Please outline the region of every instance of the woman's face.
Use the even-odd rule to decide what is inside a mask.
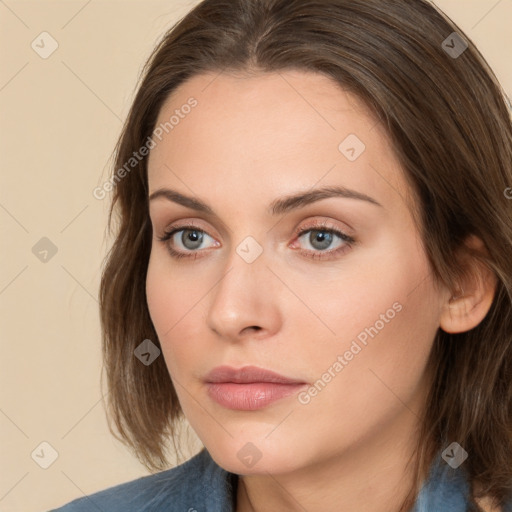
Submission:
[[[147,277],[148,306],[174,386],[187,419],[214,459],[223,467],[238,474],[282,473],[313,465],[336,456],[360,454],[391,444],[396,449],[409,443],[426,388],[425,367],[447,293],[435,287],[424,249],[404,199],[408,190],[399,165],[381,125],[367,112],[362,103],[322,75],[293,71],[248,77],[208,74],[197,76],[181,86],[162,108],[156,126],[167,124],[152,140],[157,144],[150,152],[148,173],[153,242]],[[261,383],[265,377],[253,377],[258,383],[208,384],[208,374],[219,365],[238,369],[249,365],[270,370],[295,381],[295,385]],[[319,192],[325,188],[353,191],[344,195]],[[166,241],[158,240],[173,230],[178,230]],[[182,202],[177,194],[191,198]]]

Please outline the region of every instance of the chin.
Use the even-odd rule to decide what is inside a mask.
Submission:
[[[203,443],[213,459],[219,466],[229,472],[242,475],[271,474],[287,473],[297,469],[300,460],[298,456],[296,446],[289,446],[281,439],[277,438],[273,440],[265,439],[260,436],[246,436],[226,439],[222,442],[215,441],[208,443]]]

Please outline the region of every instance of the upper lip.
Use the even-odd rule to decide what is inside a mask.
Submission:
[[[289,384],[304,384],[304,381],[289,378],[269,370],[253,366],[245,366],[239,369],[228,366],[220,366],[215,368],[206,376],[205,381],[209,383],[258,383],[263,382]]]

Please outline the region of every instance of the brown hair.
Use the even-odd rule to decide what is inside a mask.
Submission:
[[[204,0],[165,35],[148,60],[131,110],[116,148],[115,170],[121,168],[152,134],[162,104],[174,90],[192,76],[209,71],[275,72],[291,68],[325,74],[366,103],[385,127],[417,200],[414,214],[436,282],[443,283],[455,291],[464,271],[458,263],[468,235],[477,235],[484,243],[488,254],[470,252],[493,271],[499,281],[491,308],[481,324],[467,332],[450,334],[438,329],[428,365],[432,383],[421,425],[415,473],[416,485],[401,510],[411,505],[435,455],[455,440],[470,454],[462,467],[467,473],[474,496],[490,496],[498,506],[512,493],[512,202],[504,191],[512,185],[512,125],[504,94],[497,79],[476,47],[450,19],[425,0]],[[134,355],[134,350],[145,338],[159,343],[147,309],[145,286],[152,236],[148,205],[147,158],[143,158],[120,180],[118,174],[109,219],[110,228],[114,211],[117,215],[116,237],[103,271],[100,294],[104,360],[109,391],[108,407],[120,437],[150,470],[166,466],[165,445],[172,438],[183,414],[162,356],[146,367]],[[463,39],[469,47],[459,55],[450,52],[450,48],[464,49]],[[473,501],[474,510],[483,510]],[[452,39],[455,31],[462,39]]]

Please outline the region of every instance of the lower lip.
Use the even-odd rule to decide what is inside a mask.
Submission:
[[[262,382],[252,383],[230,383],[207,383],[207,387],[209,396],[218,403],[226,408],[238,410],[257,410],[263,408],[276,401],[294,394],[307,384],[289,384]]]

